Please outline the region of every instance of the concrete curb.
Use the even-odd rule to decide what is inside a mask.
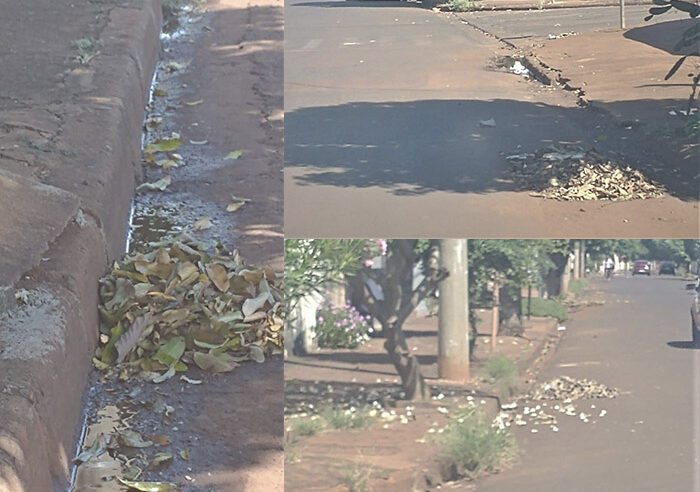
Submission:
[[[7,311],[0,313],[0,492],[25,492],[63,490],[68,488],[85,383],[98,334],[97,281],[111,260],[121,255],[125,243],[126,229],[134,183],[140,172],[140,142],[143,113],[152,74],[160,52],[159,36],[161,21],[160,1],[147,0],[109,9],[108,18],[99,36],[104,43],[102,53],[91,62],[92,73],[74,71],[65,80],[79,88],[87,76],[91,90],[76,93],[68,110],[56,117],[61,120],[60,141],[81,152],[66,161],[49,184],[77,207],[69,209],[68,220],[44,237],[44,246],[38,248],[33,268],[19,273],[15,279],[2,279]],[[21,302],[15,304],[13,290],[18,291]],[[94,139],[95,129],[99,129],[100,139]]]
[[[518,11],[541,10],[582,8],[591,7],[619,7],[619,2],[607,0],[566,0],[556,3],[546,3],[541,6],[538,2],[527,0],[523,2],[505,0],[501,1],[497,0],[487,1],[477,3],[471,12],[508,11]],[[444,11],[451,12],[443,6],[445,2],[428,0],[424,4],[429,8],[437,8]],[[641,0],[625,0],[625,6],[642,5],[649,5],[649,2]]]

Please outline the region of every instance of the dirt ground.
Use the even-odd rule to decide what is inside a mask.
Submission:
[[[404,326],[409,346],[418,359],[431,390],[431,397],[427,402],[412,403],[401,399],[400,381],[382,346],[383,338],[373,338],[357,350],[338,350],[320,349],[308,355],[288,357],[285,363],[285,416],[286,420],[285,465],[285,490],[349,490],[351,477],[368,476],[368,490],[404,491],[409,490],[431,490],[441,486],[441,463],[438,446],[431,438],[448,420],[449,414],[466,405],[476,405],[484,408],[486,415],[494,417],[498,410],[496,390],[483,379],[483,364],[492,355],[489,330],[491,322],[491,311],[479,311],[481,321],[472,366],[472,381],[468,386],[437,379],[437,317],[413,315]],[[514,360],[521,370],[521,384],[524,388],[535,374],[527,368],[536,369],[542,359],[541,354],[549,350],[558,336],[557,323],[552,319],[534,318],[526,322],[525,337],[499,336],[495,352]],[[306,418],[328,404],[345,409],[369,406],[377,409],[377,416],[367,429],[343,430],[327,430],[312,436],[302,436],[295,432],[295,421]],[[465,483],[461,483],[460,487],[471,487]]]

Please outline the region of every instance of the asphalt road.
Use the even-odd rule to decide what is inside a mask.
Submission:
[[[479,492],[513,490],[528,492],[613,490],[618,491],[700,491],[700,350],[691,346],[689,310],[693,292],[685,289],[685,281],[677,277],[653,277],[613,278],[610,282],[598,281],[592,287],[604,289],[606,304],[581,311],[570,321],[560,346],[538,379],[543,381],[561,375],[579,378],[591,378],[619,389],[624,394],[614,399],[582,400],[574,402],[580,410],[594,414],[592,420],[585,424],[576,417],[559,417],[559,432],[553,432],[545,427],[535,434],[527,427],[517,428],[517,436],[522,448],[521,464],[512,470],[485,479],[477,488]],[[608,411],[604,417],[597,417],[602,409]]]
[[[557,36],[574,33],[579,34],[602,29],[619,29],[619,7],[613,7],[598,7],[534,10],[513,12],[505,11],[488,11],[458,14],[459,16],[500,37],[516,44],[520,41],[535,38],[545,38],[551,35]],[[643,21],[648,14],[649,5],[634,5],[625,7],[625,18],[627,28],[637,27],[655,23],[688,18],[687,14],[673,10],[663,15],[654,17],[651,21]]]
[[[451,17],[425,10],[412,3],[385,2],[288,0],[285,4],[285,237],[293,237],[607,237],[684,237],[697,228],[696,209],[672,196],[645,202],[560,202],[533,197],[513,184],[505,156],[515,152],[532,151],[560,142],[577,142],[590,147],[602,133],[617,151],[630,136],[625,129],[612,125],[603,115],[578,110],[574,95],[525,80],[521,76],[493,69],[493,58],[510,53],[497,41]],[[493,120],[495,126],[481,124]]]

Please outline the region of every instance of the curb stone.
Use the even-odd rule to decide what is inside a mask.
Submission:
[[[0,153],[3,174],[30,187],[20,188],[30,209],[36,202],[32,187],[51,186],[70,204],[63,217],[50,223],[31,260],[23,258],[23,267],[10,280],[3,278],[0,287],[0,492],[34,492],[68,490],[85,384],[98,333],[97,281],[110,261],[121,255],[124,247],[133,186],[140,173],[140,142],[143,113],[152,74],[160,52],[161,9],[159,0],[126,1],[117,6],[100,6],[105,23],[98,36],[104,42],[102,53],[86,65],[64,71],[61,80],[43,80],[50,92],[68,92],[68,96],[46,101],[43,93],[28,103],[18,98],[7,105],[24,105],[25,109],[13,112],[29,120],[50,111],[49,119],[59,127],[47,144],[61,143],[64,153],[38,152],[16,145]],[[6,126],[8,133],[17,132],[16,140],[51,133],[42,128],[31,128],[20,119],[19,125]],[[12,250],[12,237],[5,243],[0,240],[2,254],[28,252]],[[45,174],[33,173],[31,166],[37,162],[44,166]],[[21,94],[25,87],[4,87],[3,91]],[[19,226],[19,230],[30,239],[35,229]],[[7,122],[7,113],[0,108],[0,129]],[[15,290],[23,294],[24,302],[15,302]],[[51,4],[51,11],[70,7]],[[22,29],[32,29],[30,16]],[[47,109],[30,108],[32,103]],[[69,34],[78,38],[83,32]]]

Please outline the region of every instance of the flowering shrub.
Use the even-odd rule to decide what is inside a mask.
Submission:
[[[317,311],[316,338],[319,347],[326,348],[356,348],[367,341],[372,330],[368,322],[371,317],[361,315],[355,308],[348,303],[343,306],[336,306],[331,303],[324,302]]]

